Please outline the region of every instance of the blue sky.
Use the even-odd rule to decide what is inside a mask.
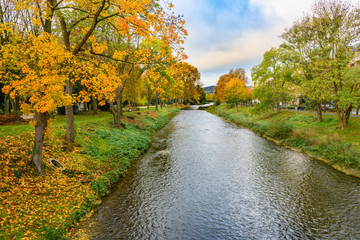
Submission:
[[[272,47],[277,47],[282,41],[279,37],[283,32],[285,28],[291,27],[293,22],[302,17],[304,13],[310,13],[314,0],[201,0],[173,0],[174,8],[175,13],[183,15],[186,22],[185,26],[189,34],[184,46],[186,52],[189,57],[188,62],[198,68],[201,74],[204,86],[216,85],[218,78],[223,74],[227,73],[232,68],[240,67],[244,68],[250,80],[250,71],[252,67],[261,62],[263,54]],[[352,0],[354,4],[359,0]]]

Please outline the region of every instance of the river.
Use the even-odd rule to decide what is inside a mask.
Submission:
[[[188,110],[179,113],[169,124],[154,135],[154,140],[148,152],[134,164],[124,179],[119,183],[111,196],[100,206],[95,215],[94,234],[93,239],[196,239],[360,239],[360,180],[337,171],[322,162],[272,143],[247,130],[232,125],[215,116],[204,111]]]

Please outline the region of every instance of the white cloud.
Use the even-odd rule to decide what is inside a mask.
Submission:
[[[209,6],[210,2],[205,0],[174,0],[175,10],[177,13],[185,15],[186,24],[189,34],[185,44],[185,49],[189,57],[188,62],[198,68],[202,75],[202,81],[205,85],[216,84],[218,77],[235,67],[244,67],[249,77],[251,67],[260,62],[264,53],[272,47],[277,47],[282,41],[279,37],[285,29],[291,27],[294,21],[302,17],[304,13],[310,13],[315,0],[249,0],[248,10],[250,11],[250,15],[243,16],[239,11],[228,8],[215,9]],[[244,1],[234,0],[230,2],[235,6],[242,6]],[[358,2],[356,0],[352,0],[353,4]],[[251,14],[259,14],[255,16]]]

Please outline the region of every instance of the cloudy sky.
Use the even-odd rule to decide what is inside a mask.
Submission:
[[[186,21],[186,28],[189,34],[184,47],[189,58],[187,61],[198,68],[201,73],[202,79],[204,86],[216,85],[218,78],[223,74],[227,73],[232,68],[244,68],[250,80],[250,71],[253,66],[261,62],[263,54],[272,47],[276,47],[283,42],[279,37],[284,31],[285,28],[291,27],[293,22],[302,17],[304,13],[310,13],[314,0],[173,0],[175,14],[183,14]]]

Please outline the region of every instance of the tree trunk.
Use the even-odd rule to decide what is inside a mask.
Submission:
[[[239,104],[235,103],[236,109],[238,113],[238,105]]]
[[[159,101],[158,92],[156,95],[156,111],[160,110],[158,108]]]
[[[122,98],[122,88],[120,85],[117,89],[116,102],[117,100],[117,111],[114,110],[113,104],[111,101],[110,106],[110,111],[112,112],[114,120],[114,127],[120,129],[121,125],[121,120],[123,116]]]
[[[92,101],[93,115],[97,115],[98,114],[97,101],[95,97],[94,98],[93,96]]]
[[[16,124],[20,125],[19,124],[21,123],[20,118],[20,109],[19,100],[17,99],[10,98],[10,100],[12,107],[13,108],[16,119]]]
[[[360,106],[358,106],[356,110],[356,115],[359,115]]]
[[[87,112],[88,112],[88,103],[86,102],[84,102],[84,111]]]
[[[321,102],[318,102],[316,107],[317,115],[318,119],[317,117],[317,122],[320,123],[323,121],[322,111],[321,106]]]
[[[123,106],[122,95],[123,89],[121,86],[118,88],[117,99],[117,108],[118,108],[117,110],[119,117],[120,120],[123,116],[124,118],[123,110]]]
[[[335,108],[341,124],[341,128],[343,132],[348,126],[349,121],[352,109],[352,105],[344,109],[345,108],[340,108],[336,103]]]
[[[148,103],[147,107],[148,111],[150,107],[150,97],[151,99],[150,95],[151,97],[150,92],[150,87],[148,87],[148,91],[147,98],[148,101],[147,105]]]
[[[67,124],[66,135],[66,140],[71,143],[74,142],[75,135],[74,116],[73,111],[73,107],[72,105],[68,105],[66,106],[65,107],[65,111]],[[71,81],[66,81],[66,95],[72,96],[72,85]]]
[[[38,174],[42,175],[43,174],[42,169],[42,154],[43,150],[44,140],[45,131],[47,127],[48,114],[47,112],[43,113],[37,112],[36,110],[35,115],[36,124],[35,129],[35,139],[33,148],[33,152],[32,159],[34,166],[38,173]]]
[[[110,107],[110,112],[112,113],[113,117],[114,126],[117,128],[119,128],[120,124],[121,123],[116,122],[118,121],[117,118],[116,111],[115,111],[113,102],[111,102],[109,103]]]
[[[9,95],[7,94],[5,94],[4,103],[4,115],[8,115],[10,114],[10,110]]]
[[[279,114],[281,109],[280,108],[280,103],[276,103],[277,114],[278,113]]]

